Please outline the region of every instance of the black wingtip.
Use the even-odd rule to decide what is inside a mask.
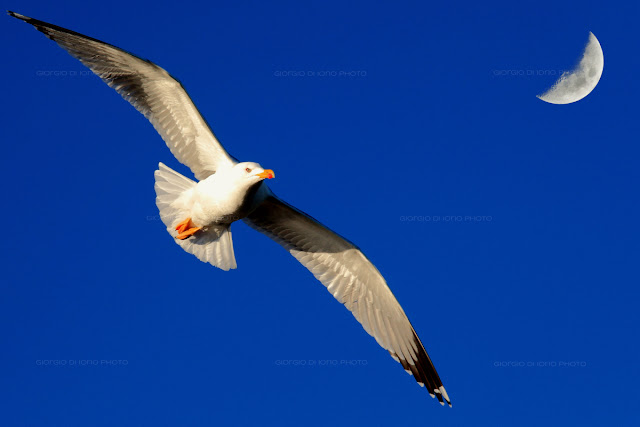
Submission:
[[[26,22],[32,18],[30,18],[28,17],[14,12],[12,11],[7,10],[8,15],[9,15],[15,18],[22,20]]]

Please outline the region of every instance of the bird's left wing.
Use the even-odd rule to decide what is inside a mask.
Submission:
[[[63,48],[74,57],[79,60],[130,103],[150,121],[166,143],[176,158],[192,170],[197,179],[202,180],[221,168],[232,166],[237,162],[220,144],[180,83],[163,69],[152,62],[140,58],[114,46],[55,25],[51,24],[9,11],[10,15],[29,23]]]
[[[399,362],[407,372],[411,373],[419,384],[426,386],[430,394],[437,397],[444,404],[443,399],[451,406],[450,400],[430,358],[403,310],[377,269],[356,246],[327,228],[311,217],[273,195],[269,195],[244,221],[253,228],[265,234],[283,246],[323,284],[335,298],[346,306],[369,334]]]

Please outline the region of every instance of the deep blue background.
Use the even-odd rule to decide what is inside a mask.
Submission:
[[[231,155],[275,169],[274,192],[357,243],[384,274],[426,346],[454,403],[443,409],[400,368],[306,270],[277,245],[240,223],[233,227],[238,270],[226,273],[200,262],[173,243],[157,216],[152,174],[160,160],[188,175],[144,118],[79,63],[31,27],[6,15],[0,28],[2,42],[3,154],[0,158],[3,236],[0,323],[2,330],[0,424],[10,426],[171,425],[439,425],[444,426],[639,425],[638,413],[639,177],[637,2],[511,2],[409,3],[382,6],[369,2],[253,2],[145,3],[20,1],[4,7],[107,41],[158,63],[180,79]],[[578,61],[590,30],[599,38],[605,54],[605,70],[597,89],[577,104],[549,105],[535,98]],[[318,76],[323,71],[358,71],[360,76]],[[306,76],[281,76],[294,70]]]

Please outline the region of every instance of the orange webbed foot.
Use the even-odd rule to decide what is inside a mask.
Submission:
[[[176,237],[176,239],[184,240],[193,235],[203,227],[197,227],[191,222],[191,218],[187,218],[178,224],[175,229],[179,233]]]
[[[177,235],[176,238],[182,240],[186,239],[191,236],[195,234],[197,231],[201,230],[202,227],[193,227]]]
[[[182,233],[189,228],[191,222],[191,218],[186,218],[186,219],[182,221],[176,226],[175,230],[179,232],[177,233]]]

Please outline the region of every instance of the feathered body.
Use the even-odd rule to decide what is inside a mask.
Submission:
[[[231,168],[226,168],[218,171],[214,174],[199,182],[193,187],[183,192],[174,202],[174,208],[184,212],[196,226],[206,227],[230,224],[247,216],[262,202],[263,197],[256,197],[263,193],[266,197],[266,187],[260,191],[262,179],[253,179],[250,174],[265,171],[258,163],[243,162],[238,164]],[[250,172],[246,172],[248,168]]]

